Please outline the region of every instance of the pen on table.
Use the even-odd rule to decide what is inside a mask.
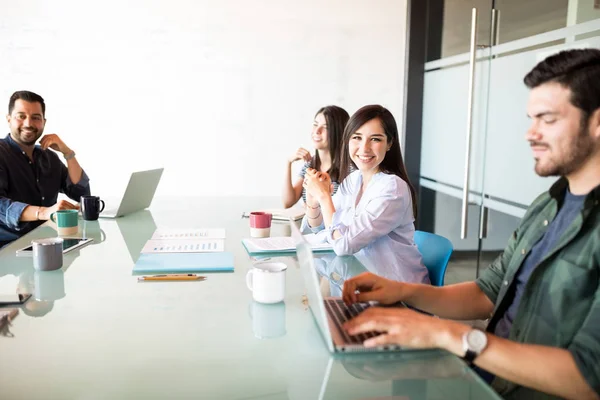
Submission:
[[[138,281],[166,280],[205,280],[207,277],[195,274],[166,274],[164,275],[154,275],[144,276],[138,277]]]

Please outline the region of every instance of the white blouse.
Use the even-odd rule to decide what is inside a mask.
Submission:
[[[374,175],[357,205],[356,200],[363,181],[361,171],[354,171],[342,182],[337,192],[332,198],[335,209],[332,224],[329,229],[325,229],[323,224],[317,227],[310,228],[306,215],[301,223],[304,232],[311,231],[318,234],[325,241],[331,243],[336,255],[353,255],[368,268],[377,265],[377,270],[386,272],[378,274],[399,281],[421,283],[430,283],[427,270],[423,263],[422,258],[414,242],[414,221],[411,196],[409,187],[402,179],[395,175],[380,172]],[[337,229],[342,236],[334,240],[331,233]]]

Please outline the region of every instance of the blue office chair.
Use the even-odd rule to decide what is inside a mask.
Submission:
[[[431,284],[435,286],[443,286],[445,274],[448,262],[453,250],[453,245],[448,239],[442,236],[422,231],[415,231],[414,239],[419,251],[422,256],[424,264],[428,270]]]

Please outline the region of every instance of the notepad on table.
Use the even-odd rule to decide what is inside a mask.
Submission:
[[[189,253],[141,254],[134,266],[133,273],[174,273],[179,272],[183,273],[200,272],[229,272],[234,270],[234,258],[232,253],[226,252],[218,252],[214,253]]]
[[[269,238],[250,238],[242,239],[242,242],[247,251],[250,255],[264,253],[296,253],[296,243],[293,237],[271,237]],[[311,245],[313,252],[329,252],[333,250],[331,244],[324,242],[320,242],[317,238],[315,234],[304,235],[305,238]]]
[[[294,221],[302,219],[305,214],[304,209],[300,207],[293,207],[285,209],[269,209],[253,210],[272,214],[272,219],[276,220],[290,221],[290,217]],[[243,217],[249,217],[250,212],[245,212]]]

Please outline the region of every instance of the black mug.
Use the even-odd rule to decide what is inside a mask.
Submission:
[[[89,221],[93,221],[98,219],[99,215],[104,209],[105,205],[104,201],[97,196],[81,196],[80,203],[83,219]]]

